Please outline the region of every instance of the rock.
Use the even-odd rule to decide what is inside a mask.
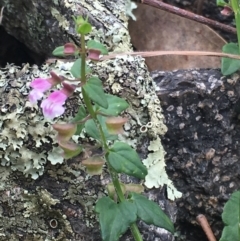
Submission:
[[[25,64],[21,66],[16,66],[10,63],[4,68],[0,68],[0,124],[1,128],[0,145],[1,164],[0,169],[0,208],[1,212],[0,227],[0,240],[101,240],[99,227],[94,211],[94,206],[97,199],[106,195],[105,186],[110,180],[107,171],[100,177],[89,178],[81,165],[82,155],[68,161],[64,161],[56,144],[56,134],[52,128],[52,123],[59,121],[67,121],[75,115],[81,102],[80,93],[76,92],[66,104],[67,110],[64,116],[51,122],[44,119],[39,105],[30,105],[27,97],[30,89],[29,85],[32,79],[39,77],[46,78],[51,70],[61,75],[69,76],[69,71],[73,62],[56,61],[47,61],[41,66]],[[4,6],[2,26],[6,31],[28,47],[31,53],[36,53],[38,57],[49,57],[53,49],[70,41],[78,43],[79,39],[74,32],[74,26],[72,15],[88,15],[90,22],[94,25],[93,32],[88,38],[97,40],[105,44],[109,51],[122,52],[131,50],[130,39],[127,28],[127,17],[125,13],[125,1],[75,1],[65,0],[60,2],[44,0],[40,2],[35,0],[27,1],[2,0],[0,8]],[[160,138],[166,131],[166,127],[163,122],[164,119],[155,90],[155,86],[145,65],[144,59],[140,57],[122,56],[112,60],[103,61],[97,64],[89,63],[93,70],[93,74],[97,74],[103,82],[105,91],[122,97],[129,101],[131,108],[124,114],[130,120],[121,139],[137,149],[140,155],[145,161],[149,169],[148,186],[157,188],[150,190],[146,189],[145,194],[158,203],[174,221],[176,214],[176,207],[174,202],[166,199],[166,191],[173,201],[180,194],[175,188],[165,172],[164,153],[161,143]],[[139,223],[144,240],[150,241],[155,240],[173,241],[174,237],[162,229]],[[74,137],[75,141],[87,144],[93,143],[86,135],[85,137]],[[125,176],[121,178],[128,182],[140,182]],[[121,240],[133,240],[128,232]],[[154,172],[155,164],[159,168],[158,172]],[[167,188],[161,188],[165,183]]]
[[[240,181],[239,177],[240,165],[239,149],[240,129],[239,121],[240,107],[239,101],[240,93],[239,74],[235,74],[230,77],[223,77],[219,70],[202,70],[193,70],[166,72],[157,71],[151,74],[157,85],[157,94],[161,102],[168,129],[168,132],[162,137],[162,141],[166,154],[167,173],[176,186],[183,194],[182,198],[177,200],[178,211],[176,224],[180,229],[187,240],[204,240],[203,232],[199,230],[196,220],[198,214],[205,214],[218,240],[220,236],[223,226],[221,215],[224,205],[234,191],[240,189]]]

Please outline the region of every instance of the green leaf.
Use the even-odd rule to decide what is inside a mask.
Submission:
[[[102,52],[101,53],[101,54],[106,55],[108,54],[108,51],[106,47],[102,44],[94,40],[89,40],[87,43],[88,50],[89,49],[96,49]]]
[[[108,104],[108,108],[106,109],[100,107],[99,109],[99,113],[100,112],[107,115],[114,116],[118,116],[122,111],[126,110],[129,106],[129,104],[123,99],[113,95],[107,94],[105,94]]]
[[[88,135],[93,138],[101,142],[101,137],[98,129],[95,123],[92,119],[89,119],[85,124],[85,130]],[[106,117],[101,116],[97,116],[98,119],[101,125],[106,139],[109,140],[115,140],[119,137],[116,135],[109,134],[108,130],[105,123]]]
[[[128,144],[120,142],[116,142],[111,148],[109,152],[106,157],[110,164],[116,172],[120,173],[124,173],[129,175],[132,176],[143,179],[147,174],[147,170],[145,166],[142,163],[136,151],[129,146]]]
[[[60,46],[56,48],[55,49],[52,53],[54,56],[61,57],[65,57],[64,50],[64,46]]]
[[[222,219],[225,225],[224,229],[223,230],[222,235],[220,239],[220,241],[239,241],[240,239],[240,232],[239,228],[240,218],[240,191],[238,191],[233,193],[227,203],[225,204],[224,209],[222,215]]]
[[[223,7],[227,5],[229,5],[223,0],[217,0],[216,2],[217,6],[222,6]]]
[[[71,68],[71,70],[70,71],[75,78],[81,78],[81,58],[80,58],[76,60]],[[86,64],[85,66],[85,73],[87,74],[91,72],[91,70]]]
[[[101,234],[103,241],[118,241],[120,236],[125,233],[130,225],[135,222],[137,218],[136,211],[136,206],[132,203],[126,200],[118,204],[114,202],[111,198],[107,197],[102,197],[102,198],[98,200],[95,209],[96,212],[99,213],[99,218],[101,229]]]
[[[103,89],[101,80],[99,78],[95,77],[90,77],[87,82],[83,86],[83,88],[91,100],[95,103],[104,108],[108,108],[108,102]]]
[[[87,116],[86,110],[85,110],[84,106],[80,106],[80,107],[77,114],[76,115],[73,120],[73,122],[81,121],[83,119]],[[81,134],[83,128],[84,128],[85,123],[81,124],[77,124],[77,129],[75,135],[80,135],[80,132]]]
[[[167,230],[172,233],[174,233],[174,227],[172,222],[168,216],[164,213],[158,205],[144,196],[140,194],[135,193],[131,193],[131,200],[133,200],[135,205],[137,209],[137,216],[146,223],[150,225],[151,224]]]
[[[85,34],[83,35],[87,34],[91,32],[92,28],[91,24],[87,22],[84,22],[84,23],[78,26],[77,28],[77,32],[80,34]]]
[[[228,75],[232,74],[237,71],[240,67],[240,60],[228,58],[223,57],[222,60],[221,67],[221,71],[223,75]],[[234,54],[238,55],[239,53],[239,48],[237,44],[233,43],[229,43],[224,45],[222,50],[223,50],[224,53]]]

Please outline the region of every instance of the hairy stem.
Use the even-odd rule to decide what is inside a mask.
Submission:
[[[109,146],[108,148],[107,140],[104,134],[101,124],[98,119],[97,116],[96,112],[94,110],[91,100],[84,89],[84,85],[87,81],[86,78],[86,74],[85,70],[86,66],[86,54],[85,41],[85,37],[82,33],[81,36],[81,83],[83,84],[82,91],[83,98],[87,109],[90,115],[94,121],[99,131],[101,139],[102,144],[102,148],[103,148],[105,153],[109,153]],[[115,172],[106,158],[106,161],[109,172],[116,192],[119,200],[122,203],[125,199],[124,195],[122,191],[118,176],[119,175]],[[143,241],[141,235],[137,226],[136,223],[133,223],[130,228],[135,241]]]

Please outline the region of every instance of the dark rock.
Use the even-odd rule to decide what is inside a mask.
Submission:
[[[239,146],[240,139],[239,100],[240,92],[239,75],[235,74],[231,77],[222,77],[219,70],[190,70],[186,71],[162,72],[153,72],[152,75],[158,87],[157,92],[163,108],[168,131],[162,139],[163,145],[167,153],[166,158],[167,170],[169,177],[174,183],[178,190],[183,193],[183,197],[177,201],[178,209],[178,215],[176,224],[186,236],[186,240],[204,240],[204,236],[202,230],[199,234],[199,228],[196,222],[196,215],[201,214],[206,215],[215,234],[219,239],[223,227],[223,223],[221,219],[221,215],[224,205],[234,191],[240,189],[240,168],[239,155],[240,151]]]
[[[40,55],[35,53],[29,49],[22,43],[19,41],[14,37],[8,34],[2,26],[0,26],[0,66],[3,67],[8,63],[13,63],[19,66],[20,66],[25,63],[29,63],[30,65],[35,64],[41,65],[44,62],[45,58],[43,55]]]

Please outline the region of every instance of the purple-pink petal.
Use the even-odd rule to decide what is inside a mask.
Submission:
[[[46,79],[40,78],[36,78],[38,79],[34,79],[31,83],[30,86],[34,89],[38,90],[42,92],[44,92],[52,87],[52,84]]]
[[[33,89],[29,94],[29,101],[33,104],[37,103],[37,101],[43,97],[43,92],[39,91],[40,90]]]
[[[55,91],[48,96],[47,100],[50,102],[57,104],[62,104],[60,105],[64,104],[67,98],[67,97],[60,89],[59,91]]]
[[[43,111],[44,116],[47,118],[52,119],[61,115],[64,113],[65,109],[63,106],[55,103],[51,103],[47,102],[47,99],[42,102],[41,107]]]
[[[67,96],[61,91],[56,91],[52,93],[51,93],[48,98],[42,101],[41,106],[43,113],[46,118],[48,118],[52,119],[61,115],[64,113],[65,109],[62,105],[64,104],[67,98]]]

